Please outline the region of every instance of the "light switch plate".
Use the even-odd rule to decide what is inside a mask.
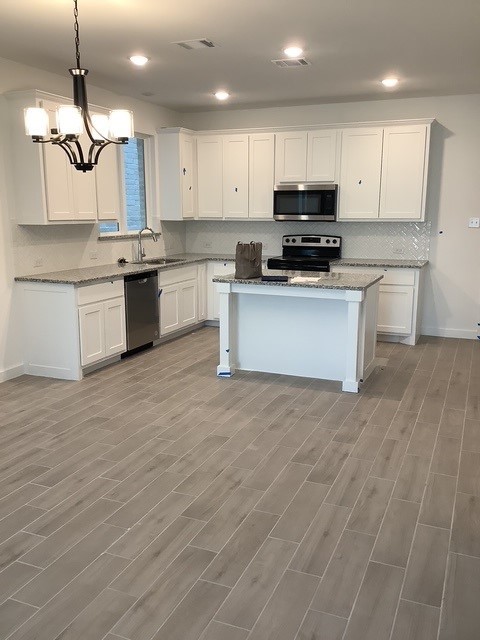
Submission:
[[[469,228],[480,228],[480,218],[477,217],[473,217],[469,219]]]

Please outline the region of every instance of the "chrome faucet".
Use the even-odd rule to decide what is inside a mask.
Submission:
[[[138,232],[138,260],[141,264],[143,261],[143,259],[146,255],[142,245],[142,235],[143,231],[150,231],[151,235],[154,242],[157,242],[157,235],[161,235],[161,233],[156,234],[150,227],[146,226]]]

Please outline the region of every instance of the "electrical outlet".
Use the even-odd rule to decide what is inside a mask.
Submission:
[[[476,217],[473,217],[469,219],[469,225],[468,223],[469,228],[480,228],[480,218]]]
[[[34,267],[42,267],[43,265],[43,259],[39,257],[34,259]]]
[[[210,241],[205,241],[203,245],[205,247],[203,248],[211,249],[212,247],[212,242]]]
[[[90,260],[97,260],[98,258],[98,252],[95,250],[93,250],[89,252]]]

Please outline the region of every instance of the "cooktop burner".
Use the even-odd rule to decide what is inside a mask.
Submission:
[[[330,272],[330,263],[337,260],[341,257],[341,237],[337,236],[309,235],[284,235],[282,241],[282,245],[283,251],[281,256],[268,259],[267,266],[270,269],[305,271],[315,271]]]

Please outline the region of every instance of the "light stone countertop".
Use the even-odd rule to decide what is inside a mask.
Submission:
[[[264,275],[289,275],[287,282],[269,281],[263,281],[259,278],[251,279],[243,279],[237,278],[233,275],[219,276],[213,278],[213,282],[232,284],[258,285],[282,287],[295,287],[343,290],[356,290],[363,291],[381,280],[384,276],[361,273],[344,273],[340,272],[336,273],[300,272],[295,272],[295,276],[289,276],[291,272],[275,270],[264,270]],[[308,278],[310,281],[302,282],[295,282],[293,281],[297,276]]]
[[[357,266],[372,267],[395,268],[401,268],[418,269],[422,268],[428,264],[428,260],[399,260],[376,258],[367,259],[367,258],[342,258],[331,263],[335,266]]]
[[[169,269],[190,264],[201,263],[205,261],[233,261],[236,257],[232,254],[205,254],[185,253],[166,257],[170,260],[176,260],[176,262],[167,264],[139,264],[127,263],[123,265],[113,264],[58,271],[20,276],[16,277],[14,281],[25,282],[35,282],[69,284],[80,286],[113,279],[119,279],[125,276],[155,270],[162,270]],[[346,266],[396,268],[423,268],[429,261],[421,260],[359,259],[352,259],[344,258],[337,261],[331,261],[336,266]],[[265,255],[264,260],[269,257]],[[308,272],[311,276],[313,272]]]
[[[141,264],[127,263],[123,265],[116,264],[102,265],[95,267],[89,267],[21,276],[15,278],[15,281],[22,282],[36,282],[81,285],[110,280],[123,278],[124,276],[156,270],[163,270],[208,261],[219,261],[234,260],[234,255],[204,254],[178,254],[174,256],[168,256],[169,260],[178,260],[174,263],[162,264],[153,263],[149,264],[145,263]]]

